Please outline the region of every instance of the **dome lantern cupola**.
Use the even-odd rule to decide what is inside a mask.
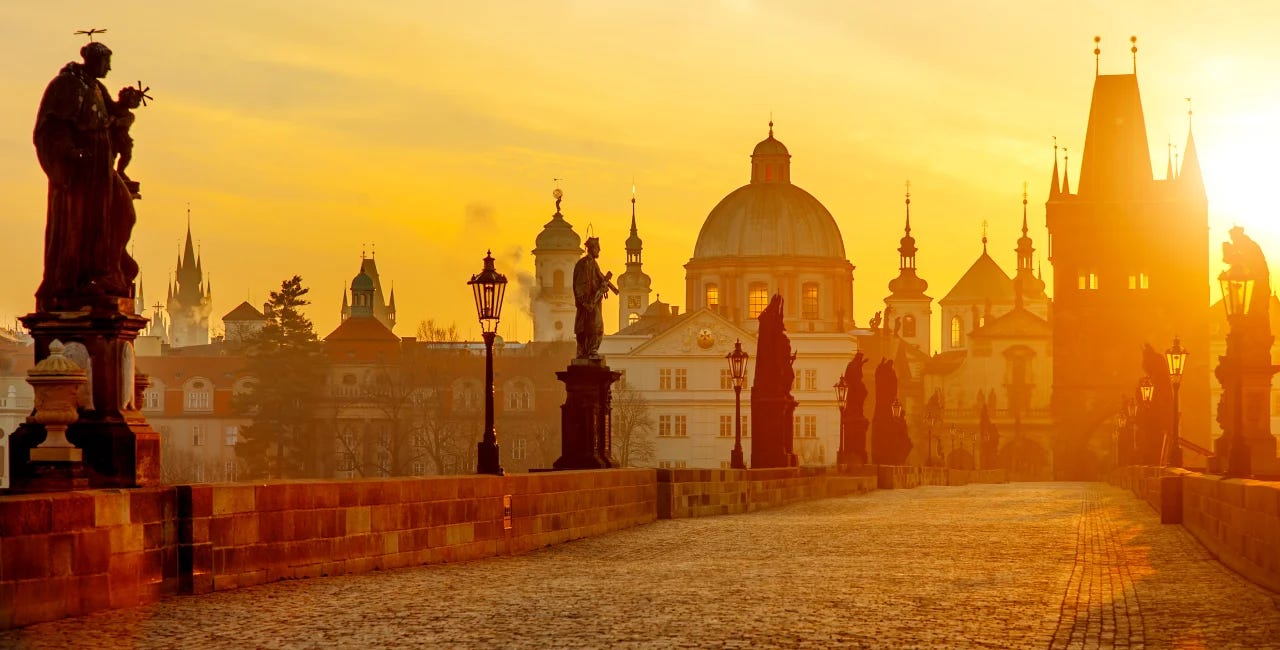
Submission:
[[[751,156],[752,164],[751,183],[790,183],[790,155],[785,145],[774,138],[772,119],[769,123],[769,133],[767,138],[756,145]]]

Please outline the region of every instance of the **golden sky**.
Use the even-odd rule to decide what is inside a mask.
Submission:
[[[1184,97],[1193,97],[1195,133],[1209,196],[1213,261],[1230,224],[1240,223],[1269,251],[1280,250],[1280,233],[1269,191],[1280,150],[1279,6],[1273,2],[674,2],[344,2],[96,2],[0,3],[0,183],[3,242],[0,319],[30,312],[40,275],[46,184],[30,141],[42,89],[66,61],[78,60],[79,28],[108,28],[102,39],[115,51],[108,89],[144,81],[157,101],[138,111],[131,176],[143,184],[134,241],[148,303],[161,299],[185,230],[187,205],[214,291],[214,314],[224,314],[247,297],[256,305],[295,272],[313,289],[311,315],[322,337],[337,326],[342,289],[357,271],[362,246],[375,247],[385,287],[394,281],[403,336],[428,316],[479,334],[466,281],[490,246],[512,282],[532,269],[532,241],[552,212],[552,178],[563,178],[564,213],[580,232],[592,223],[603,241],[602,267],[621,273],[633,178],[647,270],[664,301],[684,305],[684,271],[702,221],[720,198],[749,179],[748,157],[773,114],[777,135],[793,153],[792,180],[821,200],[838,220],[855,273],[855,304],[859,325],[878,309],[897,268],[904,180],[910,179],[920,272],[940,299],[979,253],[983,221],[989,222],[991,255],[1012,273],[1023,180],[1029,182],[1031,235],[1045,251],[1044,215],[1054,136],[1070,150],[1072,183],[1076,182],[1094,72],[1093,35],[1102,35],[1102,72],[1130,72],[1129,35],[1137,34],[1139,76],[1156,175],[1163,178],[1168,138],[1181,148],[1188,128]],[[533,332],[512,288],[501,334],[523,340]]]

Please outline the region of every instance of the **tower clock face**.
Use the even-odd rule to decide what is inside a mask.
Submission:
[[[698,330],[697,335],[697,342],[698,346],[704,349],[709,349],[715,345],[715,336],[709,328],[704,327]]]

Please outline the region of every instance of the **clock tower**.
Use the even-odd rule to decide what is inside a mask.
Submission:
[[[633,191],[633,196],[631,200],[631,223],[630,234],[625,243],[626,253],[626,271],[618,278],[619,300],[619,315],[618,330],[624,329],[638,320],[650,304],[651,278],[642,271],[642,240],[638,235],[635,212],[636,199]]]

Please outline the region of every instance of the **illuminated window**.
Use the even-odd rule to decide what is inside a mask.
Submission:
[[[1134,290],[1144,290],[1149,289],[1149,276],[1144,272],[1139,272],[1139,273],[1129,275],[1128,280],[1129,289]]]
[[[639,314],[635,313],[631,313],[628,317],[628,325],[636,324],[640,318]]]
[[[1099,286],[1098,276],[1096,272],[1089,271],[1091,272],[1081,272],[1078,278],[1078,289],[1083,290],[1097,290]]]
[[[917,335],[916,322],[914,315],[907,314],[902,321],[902,336],[907,337],[914,337]]]
[[[802,286],[802,318],[807,319],[819,319],[819,289],[817,283],[808,283]]]
[[[951,347],[960,347],[962,340],[962,319],[958,316],[956,316],[951,319],[950,335],[950,341]]]
[[[768,289],[768,284],[762,283],[752,283],[749,288],[748,295],[748,318],[757,318],[760,314],[768,305],[769,300]]]
[[[719,296],[718,285],[713,283],[711,284],[707,284],[705,294],[707,307],[713,310],[719,309]]]

